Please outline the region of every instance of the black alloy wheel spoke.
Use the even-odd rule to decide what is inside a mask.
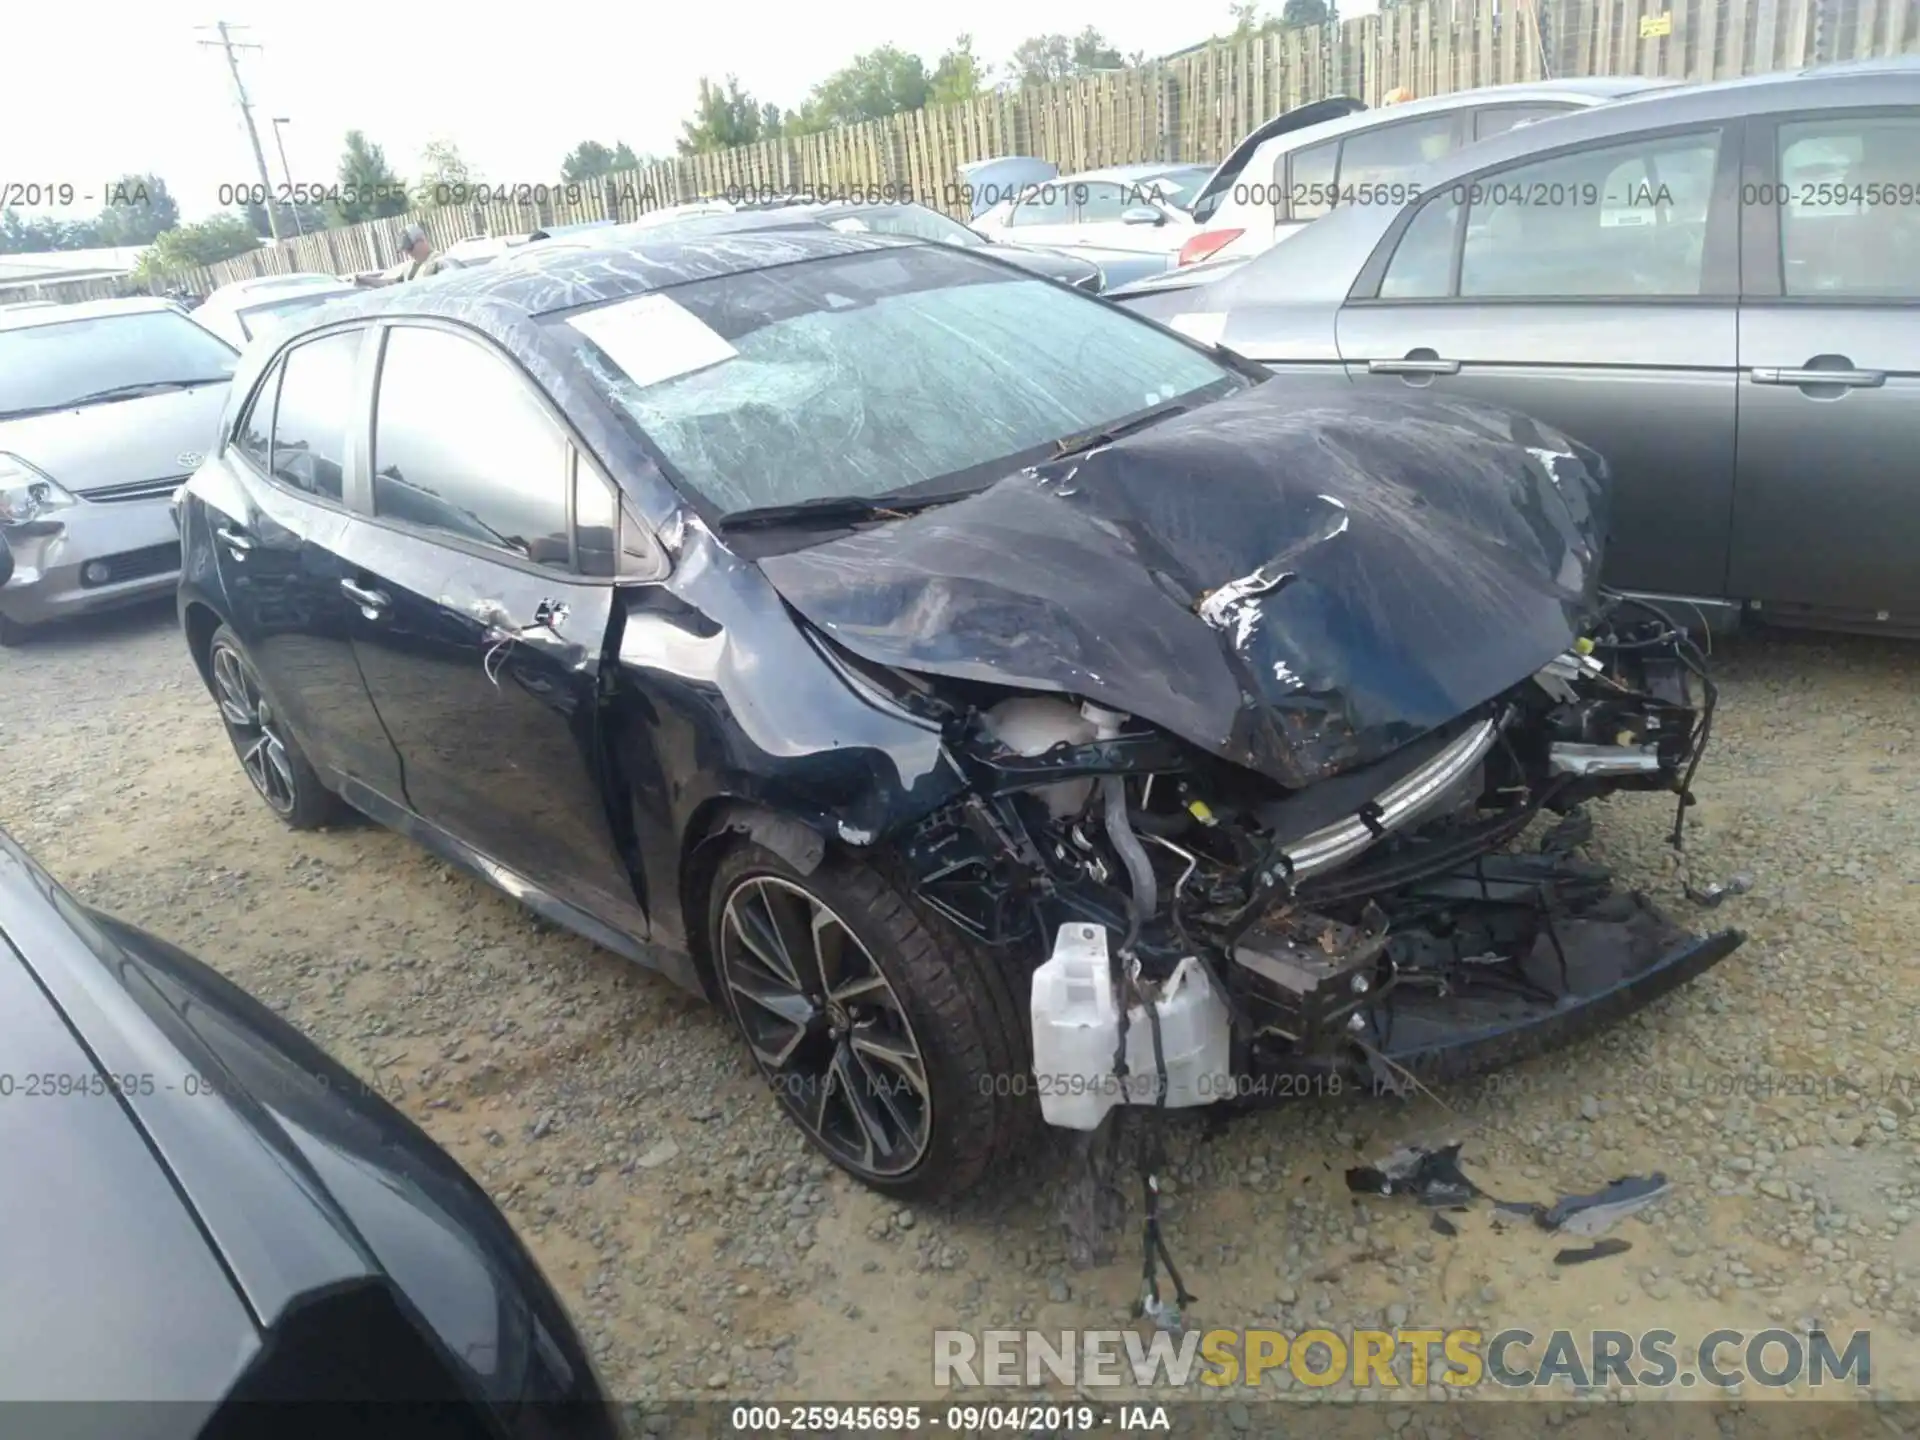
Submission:
[[[738,882],[723,908],[719,937],[722,977],[754,1057],[790,1111],[821,1147],[855,1172],[881,1177],[902,1174],[918,1163],[931,1139],[932,1106],[926,1064],[906,1011],[865,945],[833,910],[798,884],[778,876],[758,875]]]

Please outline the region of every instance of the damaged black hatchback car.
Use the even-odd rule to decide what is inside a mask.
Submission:
[[[1530,821],[1620,789],[1683,792],[1707,736],[1712,687],[1698,653],[1669,619],[1596,589],[1605,488],[1599,457],[1522,418],[1454,403],[1321,396],[980,254],[866,236],[796,232],[632,241],[519,259],[337,302],[246,357],[214,453],[181,492],[184,631],[244,769],[273,811],[295,828],[323,823],[342,801],[476,870],[545,915],[724,1004],[781,1101],[821,1151],[873,1187],[906,1195],[956,1191],[1032,1140],[1035,1119],[1087,1130],[1115,1103],[1197,1105],[1245,1094],[1249,1077],[1312,1073],[1391,1083],[1509,1060],[1683,983],[1740,942],[1685,933],[1579,856],[1566,826],[1522,850]]]

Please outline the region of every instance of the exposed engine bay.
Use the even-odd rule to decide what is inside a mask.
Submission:
[[[1179,1107],[1273,1093],[1249,1077],[1330,1072],[1384,1090],[1513,1061],[1688,980],[1742,943],[1737,931],[1696,938],[1580,855],[1587,802],[1624,790],[1677,795],[1674,844],[1711,726],[1715,692],[1703,655],[1672,619],[1641,601],[1607,596],[1575,646],[1506,692],[1379,760],[1295,790],[1125,715],[1068,698],[887,672],[892,698],[941,723],[970,790],[898,840],[925,902],[978,942],[1021,954],[1044,980],[1047,966],[1110,967],[1117,1005],[1085,987],[1035,985],[1036,1070],[1047,1074],[1044,1006],[1071,992],[1089,1009],[1064,1021],[1065,1045],[1085,1045],[1100,1015],[1111,1016],[1119,1041],[1071,1067],[1122,1078],[1114,1100]],[[1046,1101],[1049,1121],[1090,1130],[1107,1107]],[[1519,840],[1542,814],[1563,817],[1529,848]]]

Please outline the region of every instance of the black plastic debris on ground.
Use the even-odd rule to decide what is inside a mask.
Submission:
[[[1583,1248],[1567,1248],[1559,1250],[1554,1257],[1554,1264],[1562,1266],[1567,1266],[1585,1263],[1629,1251],[1632,1247],[1630,1242],[1622,1239],[1613,1238],[1600,1240],[1591,1246]]]
[[[1564,1195],[1550,1205],[1499,1199],[1480,1189],[1459,1167],[1460,1142],[1442,1148],[1402,1147],[1375,1165],[1350,1167],[1346,1172],[1346,1185],[1353,1194],[1411,1197],[1430,1208],[1463,1210],[1479,1197],[1492,1200],[1498,1218],[1505,1215],[1530,1217],[1540,1230],[1596,1238],[1666,1194],[1671,1187],[1663,1172],[1617,1178],[1596,1192]],[[1454,1224],[1436,1213],[1431,1228],[1441,1234],[1458,1234]],[[1598,1256],[1584,1254],[1572,1264]]]
[[[1430,1221],[1430,1228],[1436,1233],[1450,1237],[1457,1236],[1459,1232],[1458,1227],[1443,1214],[1437,1210],[1432,1213]]]
[[[1411,1146],[1392,1153],[1376,1166],[1356,1166],[1346,1170],[1346,1184],[1351,1193],[1387,1196],[1410,1195],[1425,1205],[1440,1208],[1461,1207],[1484,1194],[1459,1168],[1459,1142],[1436,1151]]]
[[[1536,1213],[1536,1221],[1542,1229],[1591,1237],[1601,1236],[1621,1220],[1643,1209],[1669,1191],[1670,1185],[1662,1172],[1644,1176],[1629,1176],[1617,1178],[1597,1192],[1564,1196],[1551,1206]]]

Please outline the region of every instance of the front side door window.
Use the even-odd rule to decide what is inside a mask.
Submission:
[[[374,515],[562,570],[572,565],[567,498],[568,442],[526,385],[499,360],[476,343],[444,330],[402,326],[390,330],[381,367],[373,437],[372,500]]]
[[[1780,125],[1778,132],[1779,176],[1773,208],[1778,212],[1783,292],[1790,297],[1868,299],[1920,299],[1920,116],[1886,115],[1814,119]]]

